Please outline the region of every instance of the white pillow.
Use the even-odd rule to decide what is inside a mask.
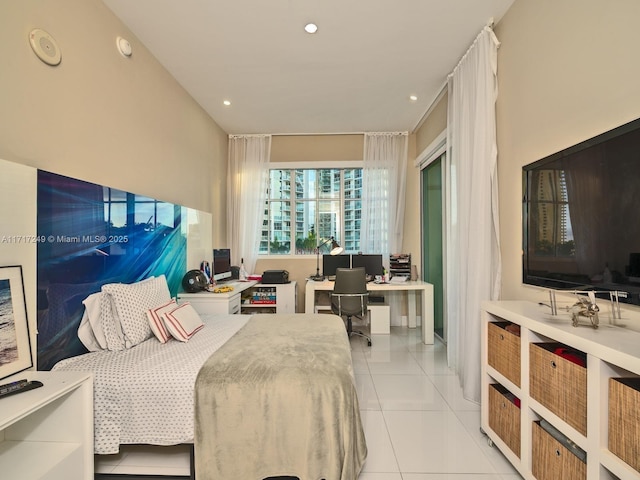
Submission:
[[[115,308],[113,304],[111,296],[104,292],[100,297],[100,301],[101,317],[100,324],[105,337],[108,351],[119,351],[125,349],[125,342],[120,323],[118,317],[114,313]]]
[[[170,337],[170,335],[164,323],[163,315],[166,313],[171,311],[176,308],[177,304],[175,298],[170,301],[162,304],[147,311],[147,316],[151,330],[158,340],[162,343],[166,343]]]
[[[93,352],[103,350],[103,348],[98,342],[93,331],[89,321],[88,313],[87,314],[86,308],[78,329],[78,337],[85,347],[89,352]]]
[[[82,323],[86,318],[90,326],[95,340],[101,349],[107,349],[108,347],[102,325],[101,300],[102,293],[98,292],[88,296],[82,303],[85,307]]]
[[[158,277],[131,284],[110,284],[102,286],[102,291],[109,294],[112,300],[114,315],[117,315],[124,336],[125,348],[135,346],[153,336],[146,314],[148,310],[162,303],[168,302],[171,298],[165,276],[162,275]]]
[[[167,329],[175,339],[185,343],[197,332],[204,327],[202,320],[193,307],[187,302],[181,304],[176,308],[171,311],[164,314],[164,322]]]

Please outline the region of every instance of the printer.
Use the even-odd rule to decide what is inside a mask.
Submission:
[[[285,270],[268,270],[263,272],[262,276],[261,283],[266,284],[283,284],[290,283],[289,276],[289,272]]]

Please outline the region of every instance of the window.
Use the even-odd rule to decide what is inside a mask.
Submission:
[[[361,200],[362,186],[362,168],[351,168],[347,169],[270,169],[269,189],[265,208],[260,249],[260,254],[282,255],[287,254],[314,254],[318,244],[332,237],[345,248],[346,252],[358,252],[360,244]]]

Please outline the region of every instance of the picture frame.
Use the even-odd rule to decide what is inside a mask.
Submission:
[[[31,346],[26,306],[26,302],[22,270],[22,266],[0,266],[0,380],[30,368],[33,366]]]

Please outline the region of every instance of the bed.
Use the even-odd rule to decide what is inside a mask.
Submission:
[[[185,304],[180,305],[155,297],[141,304],[153,335],[139,333],[141,318],[133,322],[124,318],[133,311],[139,318],[140,288],[134,287],[135,308],[131,307],[131,292],[124,286],[126,309],[116,293],[105,290],[106,295],[87,302],[87,316],[97,312],[99,320],[86,320],[78,335],[86,338],[89,324],[95,351],[57,362],[53,370],[88,370],[94,372],[94,449],[96,454],[114,454],[122,444],[174,445],[195,442],[195,472],[199,480],[237,478],[260,480],[271,476],[288,475],[306,479],[348,480],[357,478],[367,453],[353,377],[350,349],[341,318],[333,315],[302,314],[226,315],[199,316]],[[164,332],[168,338],[158,337],[150,310],[167,320],[170,316],[161,312],[167,309],[186,313],[174,316],[181,322],[177,331]],[[101,343],[108,346],[110,340],[124,348],[99,348]]]
[[[193,389],[198,370],[211,354],[237,332],[248,320],[249,316],[220,315],[202,318],[206,326],[187,342],[169,341],[164,345],[152,337],[133,348],[117,351],[106,350],[93,352],[59,361],[52,370],[71,370],[92,371],[94,375],[94,454],[118,454],[120,444],[174,445],[193,442],[194,425],[193,416]]]

